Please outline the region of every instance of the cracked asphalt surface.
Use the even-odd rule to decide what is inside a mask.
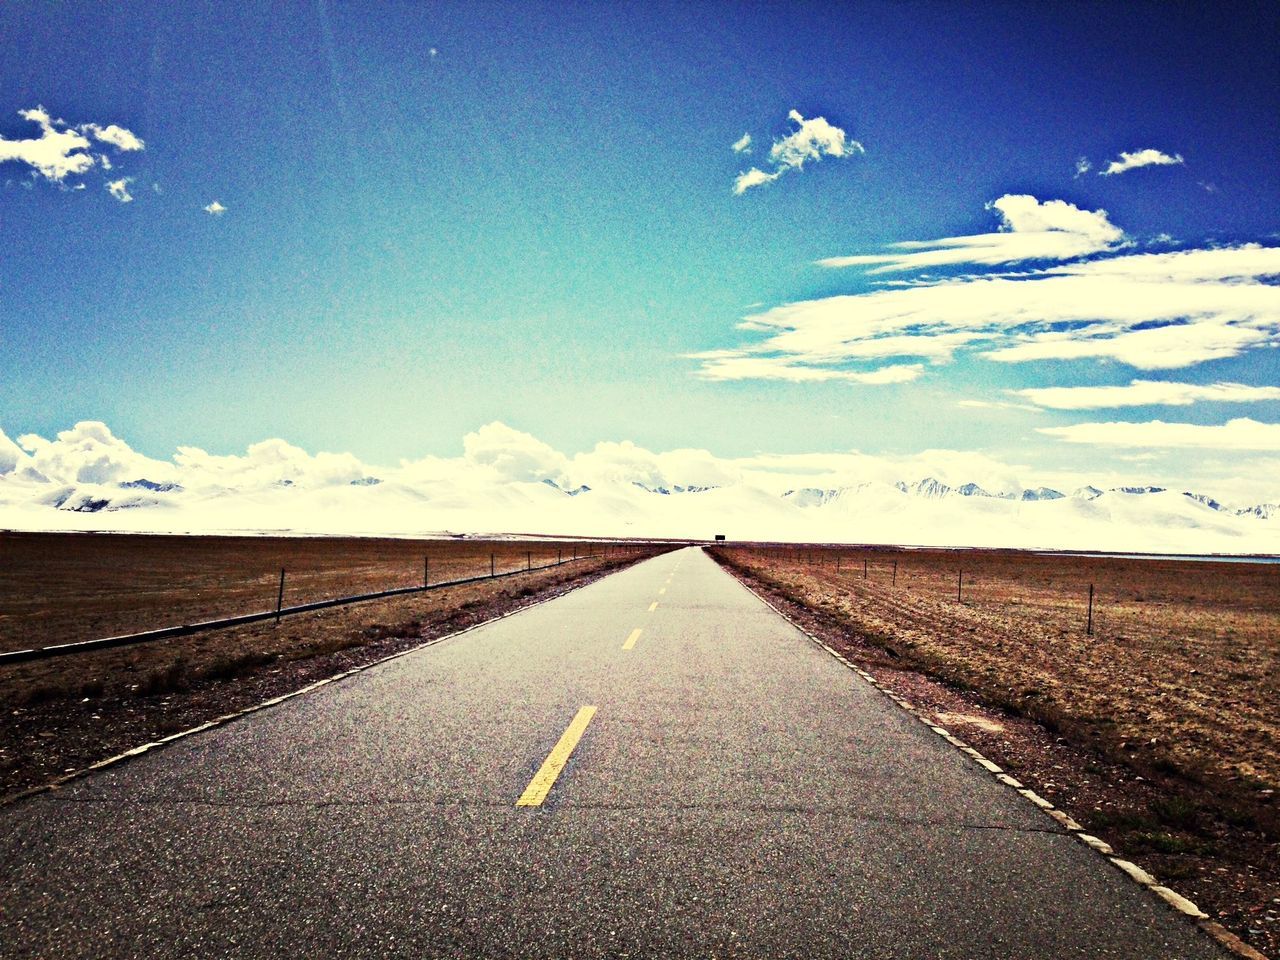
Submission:
[[[796,631],[695,548],[651,559],[563,597],[0,810],[0,956],[16,958],[191,957],[562,957],[1195,958],[1229,955]],[[516,808],[515,802],[583,705],[599,707],[541,807]]]

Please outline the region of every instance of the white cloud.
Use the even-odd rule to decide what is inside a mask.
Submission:
[[[1203,448],[1207,449],[1280,451],[1280,424],[1263,423],[1247,418],[1238,418],[1221,425],[1204,425],[1184,423],[1170,423],[1158,420],[1143,423],[1121,422],[1087,423],[1061,427],[1038,428],[1038,432],[1072,443],[1137,448]]]
[[[204,211],[212,215],[217,216],[225,213],[227,208],[215,199],[214,201],[202,208]]]
[[[824,156],[842,158],[866,152],[858,141],[849,139],[844,130],[831,124],[823,117],[806,119],[794,108],[788,115],[788,119],[797,124],[797,128],[781,139],[774,142],[770,149],[769,160],[774,168],[771,173],[754,168],[736,177],[733,192],[739,196],[748,189],[774,181],[791,170],[801,170],[807,161],[818,161]]]
[[[566,464],[564,455],[532,436],[495,421],[464,437],[464,459],[472,464],[489,468],[505,480],[531,480],[554,479],[562,475]]]
[[[306,486],[326,486],[347,484],[366,475],[365,467],[352,455],[321,452],[313,456],[304,450],[281,439],[273,438],[249,445],[244,455],[212,455],[198,447],[180,446],[174,458],[179,479],[186,485],[197,487],[213,486],[256,489],[284,483]]]
[[[110,144],[122,151],[142,151],[145,147],[145,143],[131,131],[116,124],[110,124],[105,127],[90,123],[80,126],[82,131],[90,133],[96,140]]]
[[[41,135],[37,138],[10,140],[0,136],[0,162],[13,161],[27,164],[37,175],[63,186],[67,177],[82,175],[96,166],[107,172],[113,168],[112,160],[104,153],[92,154],[90,137],[124,151],[138,151],[144,149],[144,142],[130,131],[113,123],[104,127],[91,122],[74,129],[62,119],[54,119],[42,105],[31,109],[17,111],[20,117],[39,126]],[[125,188],[126,181],[116,180],[106,186],[123,203],[130,199]],[[78,190],[84,189],[84,184],[76,184],[69,189]]]
[[[739,175],[735,180],[733,191],[734,195],[740,195],[748,189],[775,181],[781,174],[780,172],[768,174],[754,167],[746,172]]]
[[[976,409],[1000,409],[1021,410],[1035,412],[1042,412],[1040,407],[1028,404],[1024,404],[1001,401],[992,401],[969,399],[957,401],[957,406]]]
[[[113,197],[123,203],[133,202],[133,197],[128,191],[128,184],[134,179],[126,177],[113,181],[109,181],[106,185],[107,189]]]
[[[781,381],[797,383],[803,382],[844,381],[866,385],[881,385],[909,382],[918,378],[923,370],[923,364],[893,365],[870,371],[852,371],[819,366],[810,366],[796,363],[784,357],[744,356],[731,353],[718,357],[715,352],[693,355],[704,361],[698,376],[711,381],[726,381],[752,379]]]
[[[1119,160],[1113,160],[1098,174],[1102,176],[1108,176],[1120,174],[1132,169],[1155,165],[1176,165],[1184,163],[1183,156],[1176,154],[1171,156],[1158,150],[1149,148],[1131,152],[1121,152]]]
[[[43,107],[17,111],[22,118],[40,125],[41,135],[36,139],[10,140],[0,136],[0,162],[15,161],[27,164],[48,180],[61,183],[68,175],[80,175],[95,165],[94,158],[87,151],[90,145],[89,140],[79,132],[67,128],[65,122],[53,120]]]
[[[134,451],[127,443],[116,437],[104,423],[96,421],[81,421],[69,430],[59,432],[53,442],[32,434],[19,437],[17,442],[30,454],[32,466],[45,477],[62,482],[106,483],[143,477],[161,481],[170,479],[174,473],[173,465],[162,461],[154,461]]]
[[[28,455],[0,429],[0,476],[11,474],[28,461]]]
[[[745,317],[738,329],[765,335],[754,343],[695,355],[706,370],[732,369],[738,360],[770,357],[774,366],[827,367],[870,358],[910,357],[945,364],[959,350],[975,350],[984,358],[1004,363],[1083,359],[1114,360],[1142,370],[1175,369],[1280,343],[1280,247],[1248,246],[1115,256],[1018,274],[971,276],[892,287],[787,304]]]
[[[741,138],[732,144],[732,150],[736,153],[746,153],[750,152],[752,139],[749,133],[744,133]]]
[[[1055,409],[1074,410],[1153,405],[1185,406],[1201,401],[1224,402],[1254,402],[1280,399],[1280,387],[1249,385],[1225,382],[1206,385],[1134,379],[1128,385],[1039,388],[1013,390],[1008,392],[1028,399],[1037,406]]]
[[[836,257],[819,260],[817,264],[827,267],[874,265],[873,273],[965,264],[993,265],[1031,259],[1066,260],[1106,251],[1122,240],[1123,231],[1111,223],[1105,210],[1087,211],[1061,200],[1040,201],[1029,195],[1005,195],[989,204],[988,208],[996,211],[1002,220],[1000,232],[946,238],[930,241],[907,241],[891,245],[901,253]]]
[[[1075,178],[1077,179],[1087,173],[1093,167],[1091,162],[1086,156],[1081,156],[1076,160],[1075,167]]]

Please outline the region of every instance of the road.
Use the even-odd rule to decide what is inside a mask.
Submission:
[[[1214,943],[783,621],[698,549],[662,555],[544,604],[0,810],[0,955],[7,957],[547,957],[1188,958],[1226,957]]]

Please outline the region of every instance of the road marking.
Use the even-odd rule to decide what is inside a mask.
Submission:
[[[666,587],[664,586],[658,591],[659,595],[665,594],[666,592]]]
[[[653,601],[649,606],[647,611],[652,612],[658,607],[658,601]]]
[[[622,647],[623,650],[630,650],[634,647],[641,633],[641,628],[635,628],[630,634]]]
[[[581,708],[530,782],[521,796],[516,802],[516,806],[538,806],[542,804],[567,762],[597,710],[597,706],[589,705]]]

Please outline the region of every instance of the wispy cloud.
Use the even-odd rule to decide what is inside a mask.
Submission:
[[[209,204],[202,208],[203,210],[211,215],[218,216],[226,212],[227,208],[216,199]]]
[[[1220,402],[1256,402],[1280,399],[1280,387],[1256,386],[1227,382],[1202,385],[1185,383],[1134,379],[1128,385],[1033,388],[1008,391],[1040,407],[1065,410],[1097,409],[1155,405],[1184,406],[1203,401]]]
[[[1081,156],[1076,160],[1075,167],[1075,178],[1077,179],[1087,173],[1093,167],[1091,162],[1086,156]]]
[[[106,153],[92,154],[90,136],[121,151],[139,151],[144,149],[145,143],[130,131],[116,124],[110,124],[104,127],[93,123],[84,124],[77,128],[60,119],[55,119],[43,106],[17,111],[20,117],[39,126],[40,137],[12,140],[0,136],[0,162],[20,162],[31,168],[37,176],[61,185],[71,176],[81,176],[98,165],[104,170],[112,169],[112,162]],[[108,189],[121,200],[114,184],[109,184]]]
[[[1221,425],[1206,425],[1183,423],[1172,423],[1156,420],[1143,423],[1123,422],[1084,423],[1069,426],[1037,428],[1038,432],[1072,443],[1134,448],[1197,448],[1227,450],[1280,450],[1280,424],[1264,423],[1247,418],[1238,418]]]
[[[698,373],[701,378],[714,381],[744,380],[748,379],[781,381],[796,383],[835,381],[843,381],[865,385],[883,385],[909,382],[918,378],[923,372],[923,364],[892,365],[865,371],[856,371],[797,362],[786,357],[764,356],[745,356],[729,351],[713,351],[693,356],[704,361]]]
[[[1117,255],[1014,274],[975,275],[889,286],[865,292],[790,303],[744,317],[738,329],[765,336],[755,342],[698,355],[701,372],[734,370],[741,377],[781,366],[831,368],[872,359],[907,358],[943,365],[962,349],[994,362],[1010,363],[1089,359],[1118,361],[1140,370],[1178,369],[1280,343],[1280,247],[1247,246]],[[1119,231],[1103,218],[1064,204],[1072,217],[1095,218],[1097,243]],[[737,362],[770,357],[768,365]],[[1036,211],[1063,209],[1037,203]]]
[[[818,161],[825,156],[842,158],[866,152],[858,141],[849,139],[844,130],[831,124],[824,117],[806,119],[796,110],[791,110],[788,117],[798,127],[771,146],[768,159],[773,169],[768,172],[754,167],[736,178],[733,190],[735,195],[740,195],[747,190],[773,181],[793,170],[801,170],[807,161]]]
[[[1156,165],[1177,165],[1185,163],[1183,158],[1180,154],[1169,155],[1155,149],[1148,148],[1132,152],[1121,152],[1118,160],[1111,160],[1105,169],[1101,170],[1099,175],[1108,176],[1120,174],[1133,169]]]
[[[131,131],[116,124],[110,124],[105,127],[96,124],[91,123],[80,126],[82,131],[90,133],[95,139],[112,145],[122,151],[142,151],[145,147],[145,143]]]
[[[920,269],[961,264],[995,265],[1025,260],[1057,260],[1074,259],[1110,249],[1123,239],[1123,231],[1111,223],[1105,210],[1087,211],[1061,200],[1040,201],[1029,195],[1005,195],[987,205],[1002,219],[1000,232],[945,238],[929,241],[907,241],[893,244],[894,253],[832,257],[817,261],[823,267],[875,266],[871,273]]]
[[[749,153],[751,149],[752,138],[749,133],[744,133],[741,138],[732,144],[732,150],[736,153]]]

